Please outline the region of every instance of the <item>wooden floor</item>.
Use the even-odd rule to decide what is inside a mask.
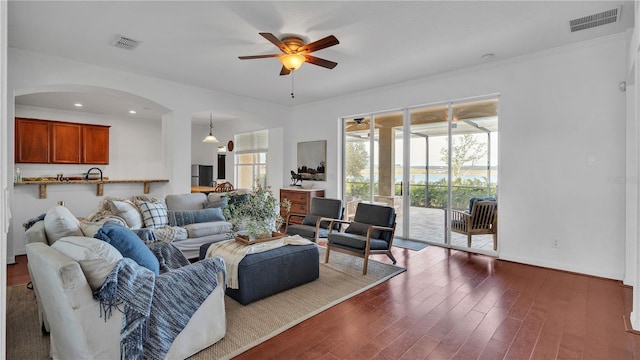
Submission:
[[[632,290],[615,281],[502,261],[487,257],[430,246],[419,252],[397,248],[393,251],[399,265],[408,268],[406,272],[376,287],[325,311],[241,355],[237,359],[508,359],[640,359],[640,336],[625,331],[624,317],[630,313]],[[18,265],[8,265],[8,284],[25,283],[28,278],[24,257],[18,257]],[[388,262],[385,256],[374,256],[376,260]]]

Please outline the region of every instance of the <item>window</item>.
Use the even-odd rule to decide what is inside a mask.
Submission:
[[[266,184],[267,164],[266,162],[268,149],[268,130],[262,130],[253,132],[235,135],[236,152],[235,153],[235,188],[253,188],[257,179],[262,184]]]

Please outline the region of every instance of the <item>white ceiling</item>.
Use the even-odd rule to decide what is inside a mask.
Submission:
[[[9,1],[8,40],[10,47],[61,57],[253,98],[294,106],[508,58],[622,32],[633,26],[633,2],[607,1],[348,1],[325,2],[305,1],[139,1],[135,2],[99,1]],[[279,37],[284,34],[300,34],[310,42],[334,34],[341,44],[316,52],[312,55],[338,62],[333,71],[306,63],[295,74],[295,98],[291,99],[291,77],[279,75],[281,66],[276,58],[249,60],[239,60],[237,56],[279,53],[278,49],[257,33],[270,32]],[[573,33],[569,32],[569,20],[610,9],[623,5],[619,22]],[[109,45],[118,34],[141,41],[136,50],[124,50]],[[48,93],[50,107],[70,99]],[[208,123],[208,113],[201,113],[198,122]],[[46,100],[25,97],[22,101],[32,103]],[[482,58],[487,53],[496,54],[491,59]]]

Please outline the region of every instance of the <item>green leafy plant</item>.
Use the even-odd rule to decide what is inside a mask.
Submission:
[[[238,232],[246,231],[250,238],[258,238],[271,237],[273,231],[275,231],[281,226],[284,221],[280,214],[280,210],[284,209],[287,213],[290,209],[291,205],[290,201],[286,200],[280,202],[274,195],[269,187],[261,185],[259,181],[256,181],[256,185],[251,192],[243,196],[245,198],[229,204],[224,210],[225,218],[233,224],[234,231]]]

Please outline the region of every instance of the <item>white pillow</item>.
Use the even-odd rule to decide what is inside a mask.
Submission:
[[[78,236],[71,236],[60,239],[51,247],[78,262],[92,290],[98,289],[104,282],[106,278],[116,265],[123,257],[116,248],[104,241],[93,238]]]
[[[138,209],[131,201],[127,200],[123,201],[114,200],[110,202],[110,206],[113,213],[121,217],[126,221],[127,225],[130,229],[138,229],[142,228],[144,224],[143,220],[142,215]]]
[[[51,245],[61,238],[68,236],[82,236],[83,234],[79,226],[79,220],[65,207],[58,205],[49,210],[45,216],[44,222],[45,226],[45,231],[49,244]]]

